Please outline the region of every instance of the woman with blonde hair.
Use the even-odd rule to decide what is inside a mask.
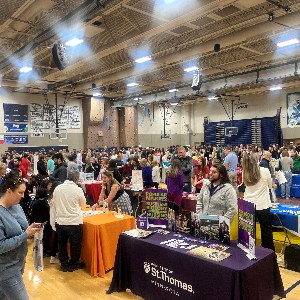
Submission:
[[[5,163],[1,162],[0,163],[0,184],[2,183],[3,179],[2,177],[6,174],[7,167]]]
[[[104,201],[105,202],[109,204],[115,204],[124,214],[131,215],[132,213],[132,207],[129,196],[124,190],[123,186],[113,177],[113,173],[109,171],[104,171],[102,174],[102,183],[103,183],[101,192],[97,203],[92,206],[93,210],[94,210],[98,207],[103,205]]]
[[[152,162],[152,177],[153,183],[156,189],[157,188],[158,188],[160,181],[160,169],[158,163],[156,159],[155,158]]]
[[[166,182],[168,191],[167,195],[169,207],[175,210],[177,210],[182,207],[182,197],[184,182],[184,177],[183,172],[181,167],[181,163],[179,159],[173,159],[171,163],[170,169],[167,171],[166,176]]]
[[[275,251],[273,240],[272,227],[271,213],[270,212],[271,202],[269,194],[269,189],[272,188],[272,180],[270,172],[267,168],[259,167],[254,157],[249,155],[245,155],[242,159],[243,179],[244,183],[246,187],[244,195],[244,199],[249,202],[255,204],[255,211],[256,217],[260,224],[261,230],[262,247],[268,248]]]

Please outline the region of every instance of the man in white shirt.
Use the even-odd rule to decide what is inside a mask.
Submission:
[[[76,270],[82,266],[79,262],[81,253],[83,217],[81,207],[86,205],[86,200],[82,189],[76,185],[79,179],[79,172],[75,170],[70,170],[64,183],[56,187],[53,194],[53,209],[50,216],[51,224],[53,227],[53,220],[56,220],[56,228],[58,237],[59,249],[59,259],[61,263],[61,270],[64,272],[71,272]],[[68,241],[70,244],[70,260],[68,256],[67,247]]]

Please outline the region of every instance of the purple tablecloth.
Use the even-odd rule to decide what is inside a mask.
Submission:
[[[255,248],[258,260],[251,261],[246,258],[245,253],[234,244],[227,250],[232,256],[220,262],[216,262],[188,254],[186,249],[173,249],[164,245],[159,245],[162,241],[174,238],[172,234],[164,236],[156,233],[144,239],[138,239],[130,237],[124,234],[120,235],[115,261],[113,278],[108,293],[129,289],[135,294],[147,299],[194,299],[215,300],[219,299],[226,300],[271,300],[275,294],[285,298],[285,294],[274,252],[260,247]]]

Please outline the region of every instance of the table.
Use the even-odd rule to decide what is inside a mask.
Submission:
[[[85,193],[89,196],[93,198],[94,203],[96,203],[98,201],[100,193],[101,193],[102,187],[102,182],[100,181],[97,181],[89,183],[86,182],[81,184],[82,187]]]
[[[105,214],[101,214],[85,217],[83,220],[83,231],[82,252],[81,259],[86,265],[88,270],[92,276],[98,276],[103,277],[105,276],[105,272],[113,268],[118,240],[120,233],[135,228],[135,219],[131,216],[124,215],[124,218],[116,218],[112,212]]]
[[[130,237],[124,234],[120,235],[116,256],[113,278],[108,293],[124,291],[127,287],[135,294],[147,299],[176,299],[235,300],[239,299],[256,300],[272,300],[274,293],[285,298],[285,294],[274,251],[257,246],[256,255],[258,260],[250,261],[243,250],[239,249],[235,243],[228,251],[232,256],[220,262],[216,262],[188,254],[185,249],[173,249],[159,243],[175,237],[171,235],[161,235],[156,233],[144,239],[138,239]]]
[[[271,212],[277,214],[281,221],[283,226],[288,230],[299,237],[300,237],[300,207],[298,206],[283,204],[278,204],[277,208],[271,208]],[[273,222],[274,227],[275,226],[279,226],[281,225],[279,221],[275,220]]]

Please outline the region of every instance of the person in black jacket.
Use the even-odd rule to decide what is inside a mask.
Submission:
[[[50,208],[48,203],[47,190],[46,188],[41,188],[41,187],[37,189],[36,196],[31,205],[29,212],[30,223],[43,223],[48,222],[44,225],[43,240],[43,246],[44,256],[49,256],[51,255],[51,251],[50,240],[53,232],[52,228],[50,224]]]
[[[45,156],[40,154],[39,159],[37,163],[37,170],[40,178],[42,179],[48,176],[47,170],[45,162]]]
[[[52,178],[58,179],[62,184],[67,178],[67,166],[64,160],[62,153],[57,153],[53,155],[54,164],[56,165],[56,166],[52,176],[54,177]]]

